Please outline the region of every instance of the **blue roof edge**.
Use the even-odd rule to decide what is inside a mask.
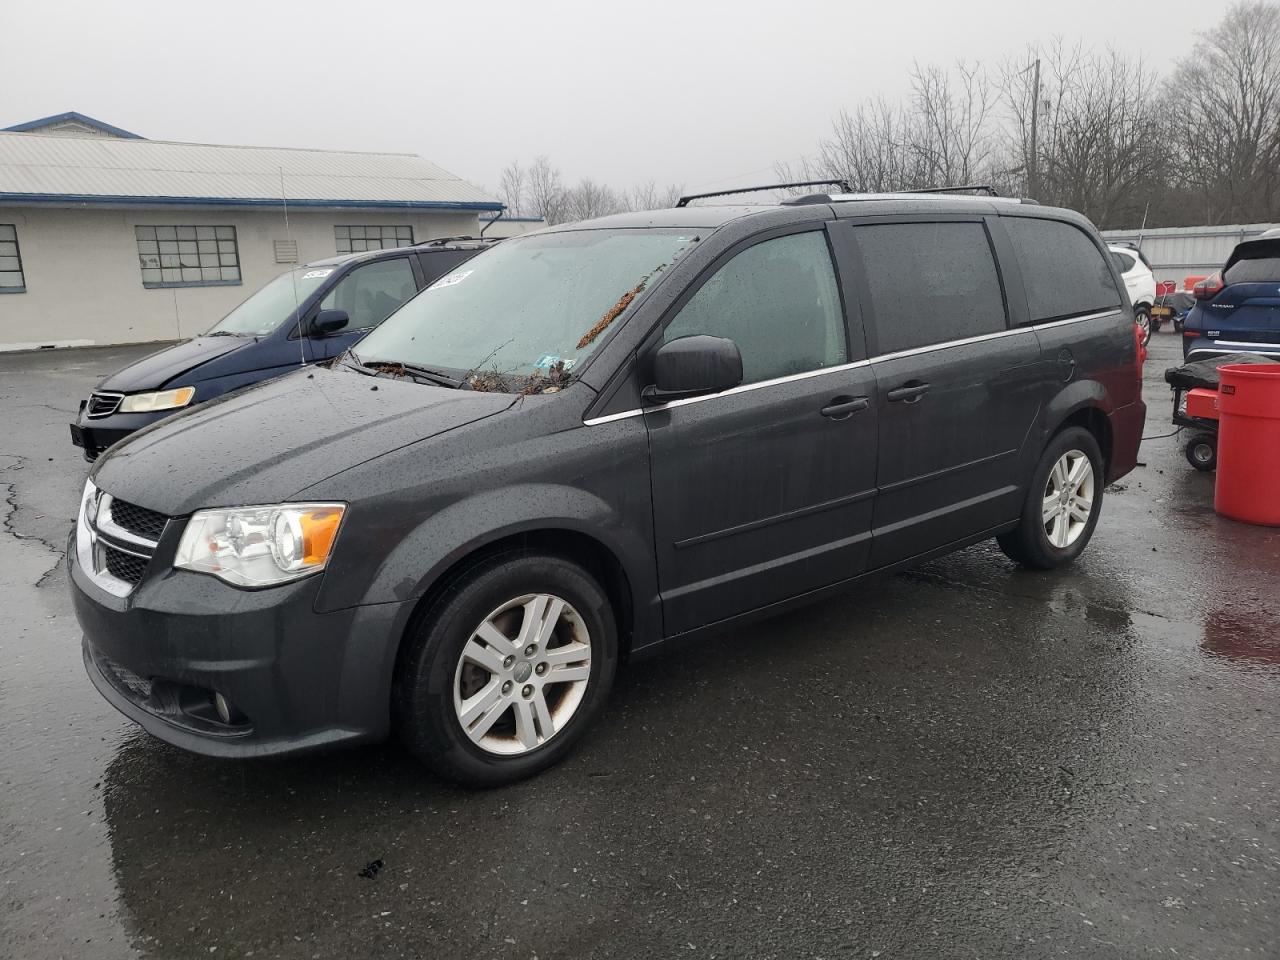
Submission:
[[[0,132],[27,132],[51,124],[64,121],[76,121],[95,126],[121,138],[128,139],[147,139],[142,136],[88,116],[75,111],[69,111],[64,113],[36,119],[0,129]]]
[[[343,209],[365,209],[369,208],[398,209],[500,211],[505,208],[501,202],[479,201],[427,201],[286,199],[266,198],[173,197],[111,195],[90,195],[0,192],[0,202],[39,204],[46,203],[107,204],[150,206],[170,206],[281,207],[286,203],[292,207]]]

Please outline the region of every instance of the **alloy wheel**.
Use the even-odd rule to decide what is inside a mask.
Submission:
[[[1066,452],[1058,459],[1050,471],[1043,497],[1042,517],[1046,536],[1053,547],[1063,550],[1076,542],[1086,529],[1092,514],[1095,495],[1095,476],[1091,461],[1083,451],[1073,449]]]
[[[470,741],[488,753],[509,756],[522,755],[541,746],[566,727],[582,702],[591,673],[592,640],[581,616],[565,599],[549,594],[533,594],[514,598],[493,611],[477,626],[463,648],[454,674],[453,699],[456,717]]]

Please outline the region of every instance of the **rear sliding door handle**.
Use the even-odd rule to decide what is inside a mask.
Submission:
[[[843,396],[836,396],[828,406],[822,407],[821,414],[825,417],[838,420],[845,419],[855,413],[868,408],[870,404],[868,397],[864,396],[855,397]]]
[[[918,381],[910,381],[901,387],[888,391],[886,395],[887,400],[891,402],[914,402],[930,390],[930,384]]]

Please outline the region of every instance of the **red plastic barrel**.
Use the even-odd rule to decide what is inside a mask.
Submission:
[[[1280,363],[1274,364],[1227,365],[1220,368],[1218,457],[1215,493],[1215,510],[1225,516],[1254,524],[1280,526]]]

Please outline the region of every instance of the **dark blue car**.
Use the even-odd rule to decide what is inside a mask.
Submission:
[[[280,275],[249,297],[205,334],[144,357],[107,377],[80,406],[77,421],[71,425],[72,440],[92,462],[106,448],[133,432],[189,406],[274,377],[303,365],[332,360],[368,333],[411,297],[497,240],[459,237],[428,241],[417,246],[354,253],[312,262]]]
[[[1183,327],[1184,358],[1189,360],[1204,359],[1229,353],[1248,352],[1280,357],[1280,230],[1271,230],[1259,237],[1238,244],[1222,269],[1196,284],[1193,291],[1197,302],[1185,319]]]

